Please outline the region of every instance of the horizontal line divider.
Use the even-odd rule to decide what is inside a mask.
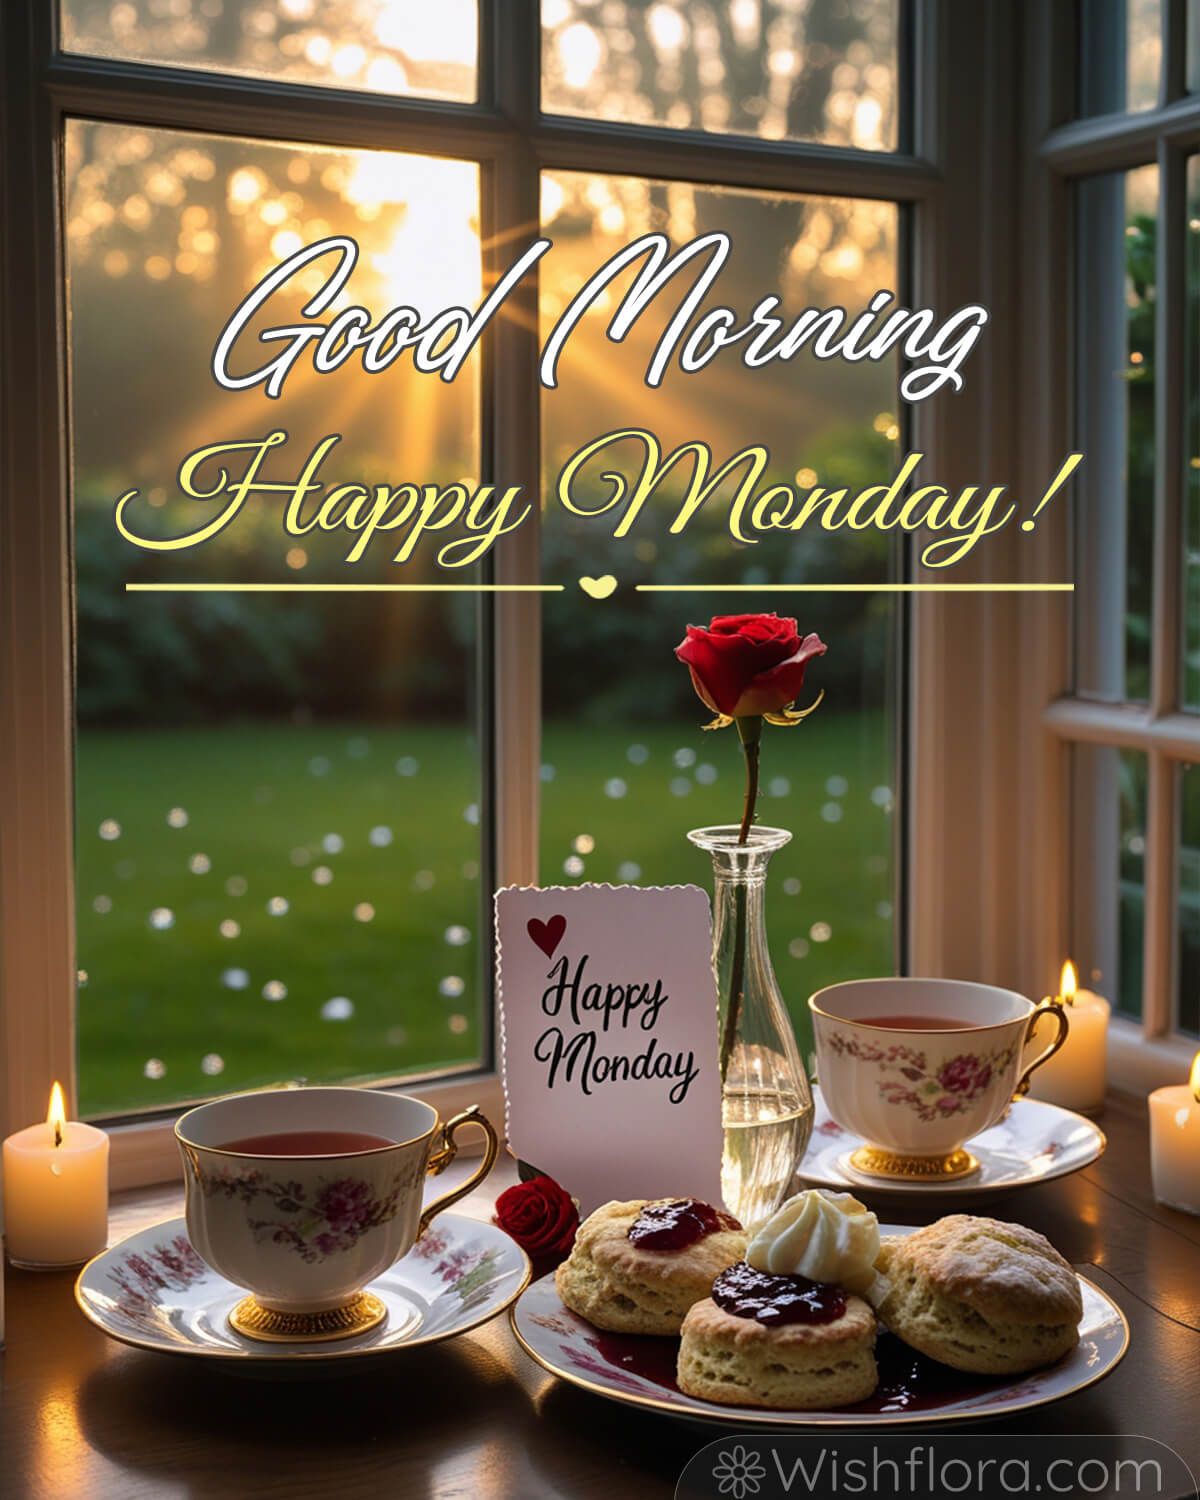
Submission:
[[[214,592],[242,593],[431,592],[496,593],[519,592],[562,592],[566,586],[559,584],[507,584],[315,583],[126,583],[125,588],[128,593],[191,593]]]
[[[1074,592],[1075,584],[1067,582],[1045,583],[1007,582],[992,583],[886,582],[878,583],[723,583],[635,584],[635,592],[668,592],[687,593],[710,592],[898,593],[999,593]],[[127,593],[290,593],[379,592],[539,593],[564,592],[566,584],[493,584],[331,583],[201,583],[126,583]]]
[[[1074,592],[1075,585],[1069,582],[1041,583],[1010,582],[970,583],[883,582],[879,583],[831,583],[695,584],[638,584],[635,591],[648,592],[782,592],[837,593],[993,593]]]

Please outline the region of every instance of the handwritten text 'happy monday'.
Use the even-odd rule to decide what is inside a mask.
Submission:
[[[651,232],[622,249],[598,269],[567,305],[543,346],[538,373],[542,386],[555,388],[560,357],[576,325],[617,277],[642,261],[605,330],[618,343],[685,267],[695,272],[650,354],[643,380],[658,388],[674,359],[685,374],[701,370],[726,349],[735,348],[750,370],[792,359],[806,348],[818,360],[877,361],[898,353],[907,364],[898,389],[906,402],[919,402],[943,388],[962,389],[961,368],[989,318],[985,307],[969,303],[940,322],[931,310],[896,307],[891,291],[878,290],[856,318],[840,307],[808,308],[786,323],[776,295],[761,298],[745,322],[726,305],[701,310],[731,251],[729,235],[701,234],[672,253],[667,236]],[[665,457],[652,432],[631,426],[591,440],[570,458],[556,479],[556,499],[574,515],[613,517],[613,535],[626,536],[648,499],[679,464],[687,474],[687,490],[668,528],[679,535],[711,497],[730,480],[728,527],[735,541],[754,544],[771,531],[896,529],[941,534],[920,553],[926,567],[951,567],[1017,513],[1004,485],[968,485],[955,494],[934,482],[907,490],[924,455],[909,452],[892,482],[856,491],[761,483],[771,457],[764,445],[749,445],[715,468],[711,450],[701,441],[685,442]],[[144,536],[129,516],[140,491],[130,489],[116,501],[115,523],[123,538],[144,549],[170,551],[201,545],[231,524],[250,495],[287,497],[283,526],[289,537],[341,530],[353,536],[345,561],[360,562],[376,535],[401,534],[393,563],[409,562],[425,533],[442,533],[435,560],[445,568],[469,567],[531,515],[521,486],[349,483],[328,486],[317,476],[341,434],[327,434],[285,478],[262,473],[270,451],[289,440],[279,429],[262,437],[204,444],[179,465],[179,490],[189,499],[226,502],[194,530],[177,537]],[[377,322],[366,307],[349,305],[325,322],[321,317],[343,295],[359,254],[355,240],[336,235],[304,247],[275,267],[239,305],[220,334],[211,361],[215,381],[230,392],[262,386],[267,397],[280,398],[289,374],[307,350],[317,373],[331,373],[357,355],[366,373],[382,372],[409,349],[415,369],[452,382],[501,305],[552,245],[539,238],[515,261],[475,310],[450,306],[425,321],[414,307],[395,307]],[[257,343],[276,353],[245,374],[230,369],[250,324],[268,313],[272,297],[315,260],[338,256],[327,279],[301,310],[305,322],[260,328]],[[596,472],[592,460],[631,440],[641,446],[637,473]],[[1072,453],[1027,515],[1035,517],[1082,459]],[[225,467],[240,457],[240,475]]]

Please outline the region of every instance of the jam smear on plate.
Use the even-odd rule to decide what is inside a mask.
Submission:
[[[669,1251],[682,1249],[711,1234],[724,1230],[739,1230],[743,1227],[736,1219],[699,1200],[690,1198],[650,1204],[642,1210],[628,1230],[627,1238],[642,1250]]]
[[[722,1309],[736,1316],[755,1320],[767,1326],[777,1326],[796,1323],[811,1325],[830,1323],[841,1317],[846,1310],[846,1294],[839,1285],[812,1281],[804,1276],[776,1275],[756,1270],[744,1261],[729,1267],[715,1279],[711,1298]]]
[[[876,1348],[881,1383],[870,1398],[840,1410],[869,1416],[903,1412],[932,1411],[1002,1391],[1014,1381],[1009,1377],[969,1376],[917,1353],[887,1331],[880,1332]],[[651,1336],[592,1333],[586,1341],[604,1363],[627,1375],[639,1377],[669,1392],[678,1393],[676,1367],[679,1345],[678,1339]],[[813,1412],[796,1413],[801,1422],[812,1417]],[[746,1408],[747,1421],[753,1419],[753,1409]]]

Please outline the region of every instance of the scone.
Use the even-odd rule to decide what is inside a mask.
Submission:
[[[743,1256],[747,1239],[735,1219],[693,1199],[614,1201],[601,1206],[579,1227],[570,1256],[556,1270],[556,1287],[563,1304],[599,1328],[614,1332],[676,1336],[691,1305],[709,1295],[716,1275]],[[694,1235],[687,1244],[671,1244]]]
[[[960,1370],[981,1374],[1012,1375],[1055,1362],[1076,1346],[1083,1310],[1078,1280],[1073,1270],[1043,1236],[1027,1227],[958,1213],[907,1236],[884,1241],[877,1265],[891,1286],[878,1308],[882,1321],[903,1341],[927,1356]]]
[[[867,1301],[838,1287],[809,1282],[801,1278],[764,1275],[743,1264],[717,1278],[712,1297],[695,1304],[684,1319],[677,1371],[678,1386],[688,1396],[724,1404],[795,1410],[822,1410],[848,1406],[873,1394],[878,1380],[875,1357],[876,1319]],[[738,1278],[765,1283],[802,1283],[824,1301],[825,1321],[764,1322],[731,1309],[746,1302],[727,1295],[729,1282]]]

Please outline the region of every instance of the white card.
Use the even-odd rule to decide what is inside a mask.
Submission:
[[[508,1141],[513,1154],[550,1175],[579,1200],[583,1215],[609,1199],[693,1196],[720,1205],[721,1118],[716,989],[712,965],[709,897],[698,886],[649,887],[586,885],[576,887],[504,888],[496,894],[498,974]]]

